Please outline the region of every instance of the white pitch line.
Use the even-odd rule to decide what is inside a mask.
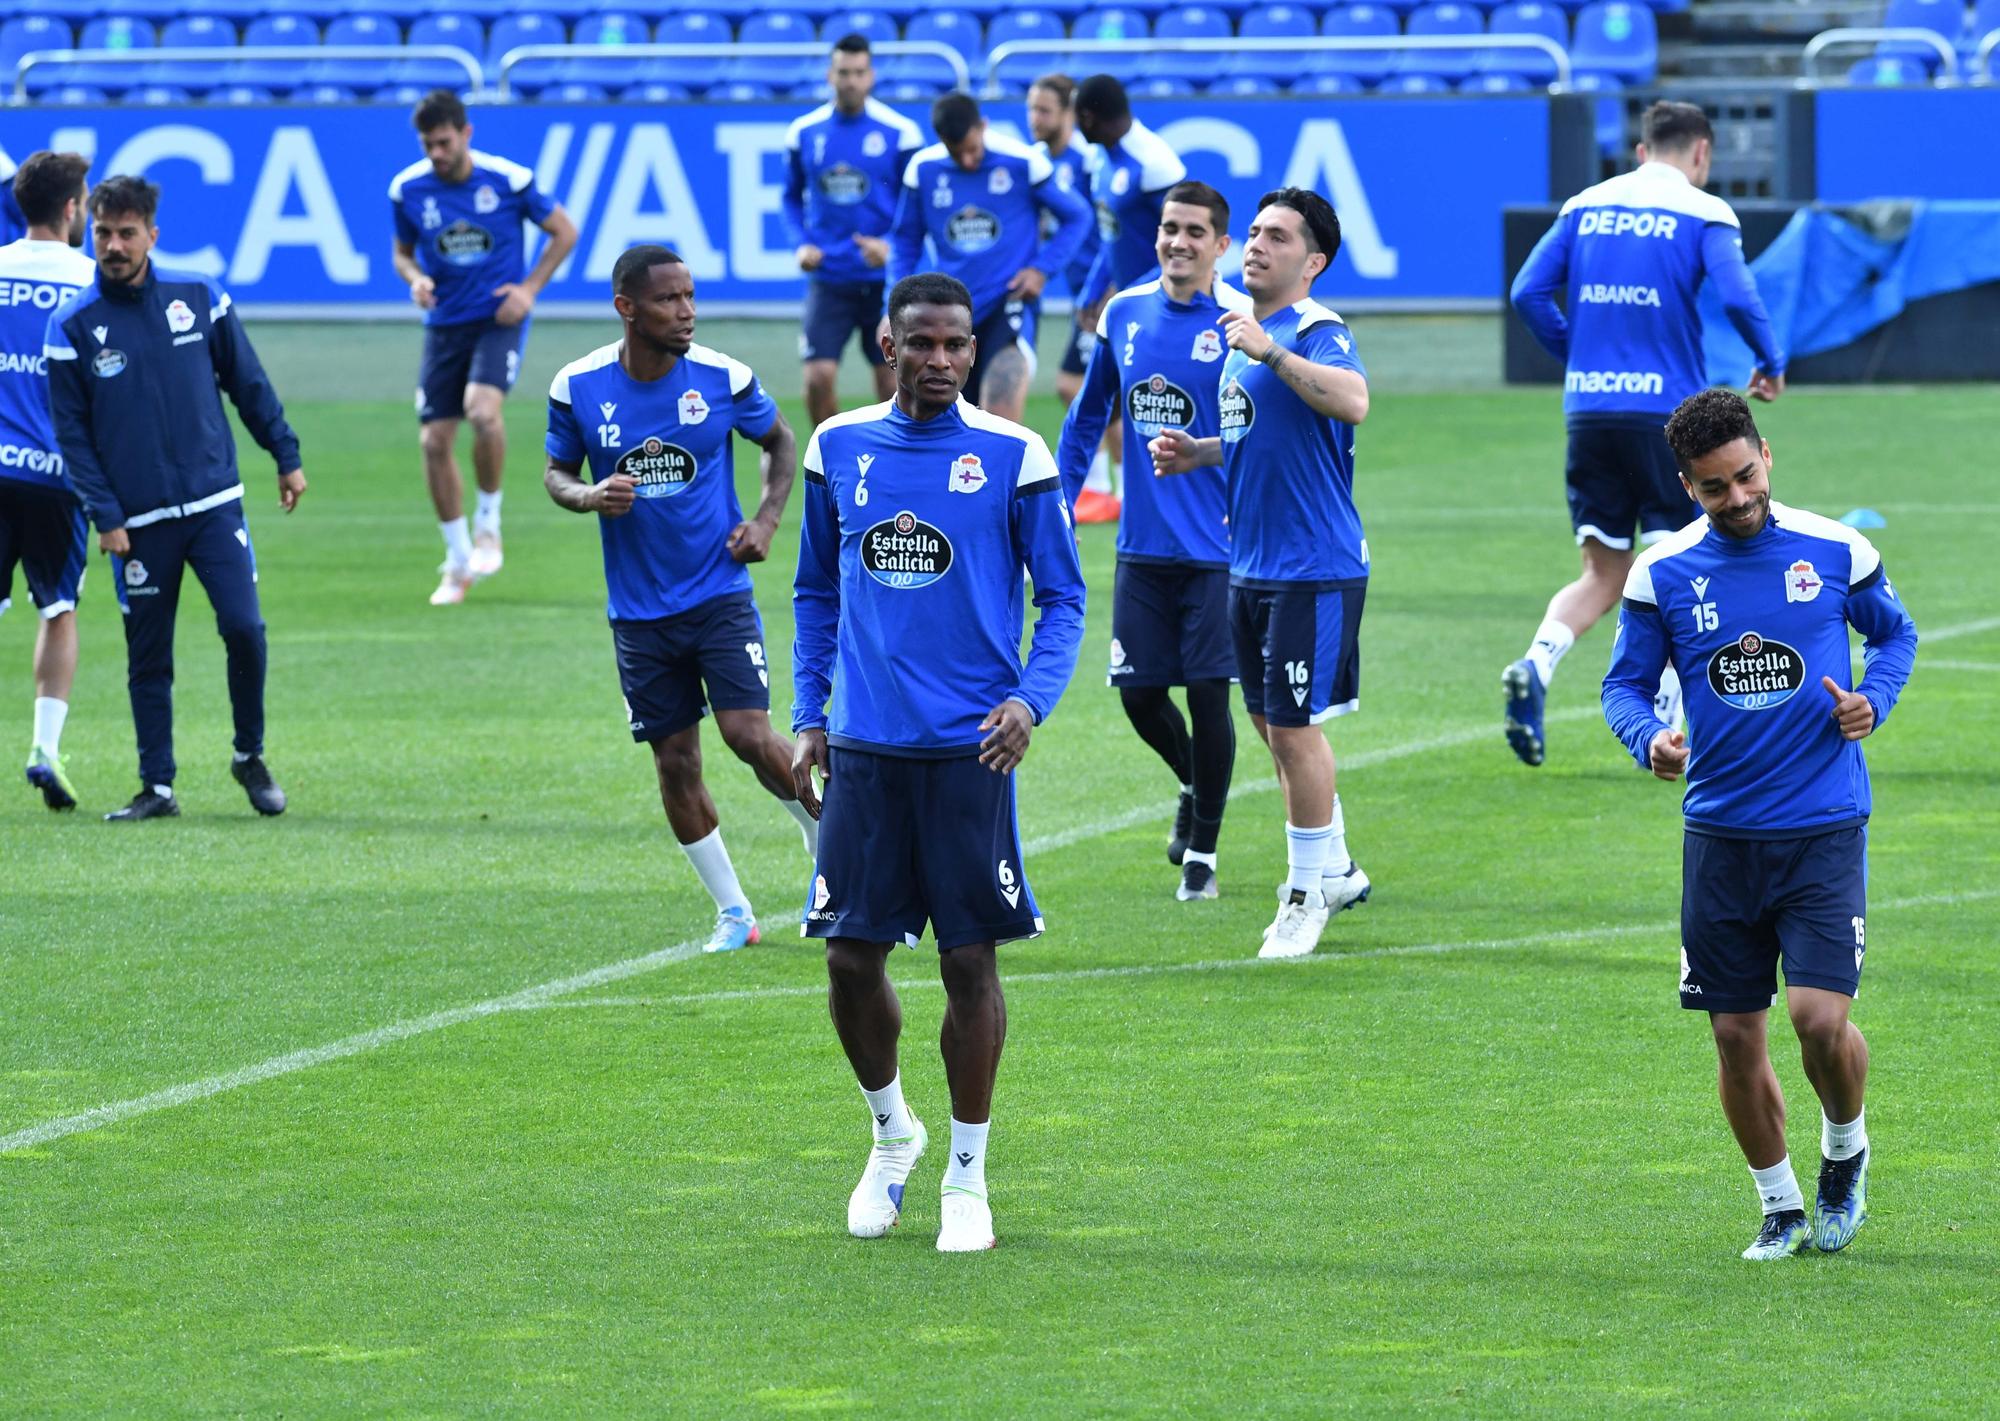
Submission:
[[[1919,623],[1919,665],[1923,664],[1921,653],[1921,646],[2000,629],[2000,617],[1990,617],[1952,625],[1928,631]]]
[[[1993,672],[2000,672],[2000,662],[1990,662],[1955,660],[1929,659],[1920,661],[1919,665],[1921,669],[1929,671]]]

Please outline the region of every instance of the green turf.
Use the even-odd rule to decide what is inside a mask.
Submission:
[[[2000,1260],[1992,1207],[1996,776],[1989,729],[2000,628],[1927,644],[1906,700],[1869,750],[1877,792],[1867,990],[1856,1015],[1874,1046],[1872,1219],[1847,1255],[1754,1269],[1735,1258],[1756,1221],[1749,1183],[1716,1109],[1705,1023],[1676,1007],[1677,793],[1637,773],[1592,710],[1609,635],[1589,635],[1555,684],[1549,765],[1525,771],[1500,741],[1497,679],[1572,566],[1560,490],[1561,427],[1549,392],[1409,395],[1379,383],[1358,463],[1373,556],[1363,713],[1334,728],[1351,841],[1378,887],[1305,964],[1250,963],[1284,861],[1280,807],[1246,724],[1216,903],[1176,905],[1162,848],[1173,787],[1102,687],[1112,533],[1085,531],[1091,626],[1075,685],[1021,770],[1023,814],[1031,877],[1051,930],[1004,952],[1012,1020],[991,1145],[1000,1249],[973,1259],[934,1253],[939,1148],[917,1171],[898,1235],[869,1245],[845,1237],[843,1206],[867,1145],[865,1114],[825,1017],[818,955],[791,935],[807,869],[793,824],[712,739],[711,781],[767,943],[729,958],[677,961],[531,1009],[500,1012],[0,1157],[0,1415],[1302,1416],[1727,1413],[1784,1416],[1977,1413],[1993,1396]],[[0,802],[0,1135],[683,943],[707,927],[707,902],[663,826],[646,757],[624,733],[591,523],[553,508],[537,488],[538,401],[515,399],[506,571],[456,610],[424,606],[438,557],[405,403],[319,404],[289,388],[314,487],[286,519],[255,455],[251,508],[272,642],[270,756],[294,809],[259,822],[232,783],[220,648],[198,593],[185,598],[178,703],[183,820],[114,830],[95,821],[135,787],[116,610],[101,569],[83,600],[84,664],[66,742],[85,812],[57,820],[22,786]],[[1765,415],[1778,497],[1834,515],[1865,503],[1889,517],[1876,543],[1926,631],[1991,623],[1991,388],[1797,393]],[[933,1040],[940,1000],[929,950],[898,955],[908,1017],[904,1080],[940,1145],[949,1110]],[[28,616],[0,619],[0,742],[26,750]],[[780,708],[789,696],[789,526],[759,581]],[[1818,1114],[1780,1027],[1793,1148],[1809,1184]]]

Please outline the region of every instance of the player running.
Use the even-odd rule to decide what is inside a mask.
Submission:
[[[826,422],[810,441],[797,580],[793,776],[800,798],[822,815],[818,871],[805,909],[805,935],[827,939],[831,1016],[871,1111],[875,1143],[847,1211],[855,1237],[881,1237],[897,1224],[909,1173],[926,1148],[928,1133],[904,1101],[896,1057],[902,1009],[885,968],[892,947],[917,943],[928,920],[937,945],[946,1000],[942,1046],[952,1105],[951,1154],[942,1181],[940,1252],[984,1250],[996,1242],[985,1176],[991,1097],[1007,1023],[994,946],[1040,933],[1043,923],[1024,872],[1011,774],[1070,679],[1083,627],[1084,585],[1055,465],[1039,435],[959,399],[977,354],[971,295],[959,281],[934,272],[902,280],[890,291],[888,354],[897,376],[895,400]],[[1020,658],[1025,568],[1040,612],[1025,666]],[[813,769],[824,779],[824,806],[814,792]]]
[[[1863,963],[1869,782],[1861,741],[1888,718],[1913,668],[1918,635],[1867,538],[1837,522],[1777,503],[1770,498],[1771,453],[1739,395],[1711,388],[1681,403],[1664,431],[1689,490],[1707,515],[1650,547],[1631,568],[1602,699],[1606,720],[1642,767],[1671,782],[1686,773],[1680,996],[1682,1007],[1708,1012],[1719,1057],[1722,1108],[1750,1168],[1764,1211],[1763,1226],[1742,1257],[1757,1261],[1847,1246],[1866,1217],[1869,1151],[1863,1111],[1869,1048],[1849,1018]],[[1782,961],[1788,1012],[1823,1116],[1815,1223],[1809,1224],[1786,1148],[1784,1099],[1767,1051],[1767,1021]],[[1687,735],[1658,718],[1652,698],[1662,667],[1677,667],[1686,697]],[[1850,625],[1865,637],[1864,674],[1851,691]]]
[[[25,236],[0,247],[0,286],[10,297],[0,309],[0,612],[7,608],[15,564],[20,564],[39,618],[33,657],[33,734],[25,775],[51,810],[73,810],[78,798],[59,751],[78,654],[75,611],[87,558],[87,520],[67,478],[51,419],[44,350],[49,315],[93,281],[95,265],[82,251],[88,160],[78,154],[41,151],[28,156],[6,186],[23,215]]]
[[[425,474],[447,552],[430,605],[457,605],[476,580],[498,573],[503,564],[500,517],[506,448],[502,406],[518,375],[534,302],[577,242],[576,226],[553,198],[537,190],[531,168],[471,148],[472,127],[459,97],[439,89],[421,100],[412,117],[427,156],[398,173],[389,188],[395,231],[393,266],[425,313],[425,338],[416,401]],[[470,532],[463,514],[463,486],[454,446],[461,419],[472,424],[477,503]],[[549,236],[531,270],[526,269],[523,225],[531,221]]]
[[[695,342],[694,276],[676,252],[645,244],[621,254],[613,270],[614,302],[625,336],[564,367],[551,383],[544,483],[554,501],[571,511],[599,515],[613,644],[632,737],[652,749],[665,813],[676,838],[717,906],[717,921],[703,951],[726,952],[760,940],[756,919],[723,843],[717,811],[703,779],[699,721],[710,707],[723,740],[800,822],[810,853],[818,832],[792,788],[790,747],[771,729],[763,633],[746,564],[765,560],[793,482],[796,445],[788,425],[749,367]],[[744,521],[735,490],[732,435],[740,433],[762,448],[763,493],[755,517]]]
[[[1119,531],[1108,683],[1116,688],[1135,731],[1172,769],[1182,792],[1167,858],[1181,869],[1180,901],[1217,897],[1216,850],[1236,752],[1228,686],[1237,669],[1230,637],[1228,487],[1220,469],[1209,466],[1172,479],[1147,477],[1131,486]],[[1223,311],[1250,311],[1250,298],[1214,278],[1216,262],[1229,246],[1227,200],[1207,184],[1184,181],[1167,192],[1157,230],[1158,279],[1119,292],[1105,305],[1085,385],[1067,414],[1056,454],[1068,496],[1080,489],[1105,425],[1122,409],[1127,460],[1136,468],[1149,468],[1148,441],[1170,428],[1201,439],[1219,434],[1219,375],[1226,351],[1219,323]],[[1171,686],[1186,687],[1186,720],[1168,695]]]
[[[1247,234],[1242,275],[1253,313],[1226,312],[1219,318],[1230,350],[1221,372],[1219,440],[1166,429],[1149,445],[1160,474],[1179,474],[1220,462],[1226,471],[1231,538],[1230,613],[1233,646],[1246,709],[1272,754],[1285,802],[1289,873],[1259,957],[1294,958],[1312,952],[1330,914],[1367,900],[1371,882],[1348,853],[1333,752],[1320,725],[1358,708],[1359,630],[1367,584],[1368,549],[1352,496],[1355,430],[1370,409],[1366,374],[1341,317],[1310,299],[1310,288],[1340,249],[1339,219],[1324,196],[1288,187],[1264,195]]]
[[[1187,177],[1185,163],[1161,137],[1134,118],[1125,86],[1114,76],[1099,73],[1086,79],[1077,87],[1074,102],[1077,131],[1094,147],[1089,172],[1089,197],[1094,209],[1100,241],[1098,253],[1081,299],[1093,320],[1108,295],[1148,278],[1158,271],[1154,237],[1167,191]]]
[[[892,284],[917,271],[928,238],[937,271],[961,280],[972,293],[977,356],[964,389],[965,397],[1003,419],[1020,420],[1033,371],[1039,299],[1050,274],[1064,269],[1089,230],[1089,211],[1082,199],[1055,180],[1055,168],[1046,156],[1001,134],[989,134],[976,100],[961,92],[940,97],[932,108],[932,126],[940,141],[919,151],[907,166],[892,235],[889,280]],[[1053,214],[1057,225],[1046,240],[1040,235],[1043,214]]]
[[[893,220],[901,176],[911,157],[924,143],[915,123],[871,97],[876,78],[867,38],[849,33],[836,42],[829,61],[828,80],[834,98],[796,120],[786,132],[788,163],[782,211],[807,283],[800,342],[807,413],[814,427],[839,411],[836,383],[842,351],[856,334],[871,370],[878,399],[888,399],[894,383],[875,339],[882,314],[889,246],[886,235]]]
[[[1583,564],[1580,577],[1556,592],[1525,655],[1503,671],[1506,739],[1523,763],[1539,766],[1545,757],[1544,704],[1556,667],[1575,642],[1616,605],[1632,560],[1634,525],[1643,546],[1670,535],[1696,516],[1659,428],[1667,414],[1706,384],[1697,296],[1704,280],[1713,282],[1736,329],[1757,354],[1758,367],[1748,386],[1754,398],[1773,401],[1783,392],[1785,362],[1742,253],[1738,219],[1725,201],[1706,192],[1714,135],[1704,111],[1692,104],[1660,101],[1645,112],[1638,168],[1571,197],[1516,277],[1510,299],[1539,342],[1567,364],[1564,404],[1568,434],[1566,478],[1572,524]],[[1678,721],[1680,689],[1670,670],[1660,689],[1662,718]],[[1560,290],[1568,315],[1555,302]]]

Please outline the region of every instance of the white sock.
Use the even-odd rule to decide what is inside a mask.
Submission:
[[[1836,1123],[1822,1113],[1822,1153],[1827,1160],[1841,1161],[1850,1159],[1867,1148],[1868,1140],[1865,1125],[1865,1109],[1844,1125]]]
[[[439,526],[447,551],[447,560],[456,569],[463,570],[469,566],[472,555],[472,546],[466,519],[461,516],[456,519],[441,521]]]
[[[748,914],[750,905],[742,890],[725,846],[719,828],[696,842],[680,845],[715,902],[718,910],[740,907]]]
[[[1203,853],[1189,850],[1184,853],[1183,863],[1201,863],[1207,865],[1214,872],[1217,866],[1217,853]]]
[[[1332,827],[1299,828],[1287,822],[1286,831],[1288,842],[1289,889],[1307,894],[1320,893],[1327,852],[1332,838]]]
[[[34,701],[34,724],[33,745],[53,756],[58,752],[60,739],[66,720],[69,705],[66,701],[49,697],[37,697]]]
[[[913,1140],[915,1132],[914,1122],[905,1104],[899,1074],[878,1090],[861,1089],[873,1118],[875,1139],[878,1144],[899,1144]]]
[[[808,855],[816,861],[819,838],[819,822],[813,818],[797,800],[780,801],[801,826]]]
[[[239,764],[244,763],[255,757],[251,755],[241,752],[232,752],[232,764]]]
[[[1330,837],[1322,872],[1323,877],[1337,877],[1345,875],[1352,866],[1352,860],[1346,847],[1343,805],[1337,793],[1334,798],[1331,820],[1329,827]]]
[[[150,787],[157,796],[169,799],[173,798],[173,789],[171,785],[161,784],[155,784]]]
[[[1545,688],[1551,683],[1558,663],[1575,643],[1576,638],[1569,626],[1550,616],[1538,628],[1534,640],[1526,654],[1526,658],[1535,668]]]
[[[496,536],[500,533],[502,492],[496,491],[489,493],[481,489],[477,492],[474,519],[474,529],[479,534],[488,534]]]
[[[1084,485],[1084,490],[1104,494],[1112,494],[1114,485],[1112,480],[1110,455],[1100,447],[1093,458]]]
[[[990,1123],[966,1124],[953,1117],[951,1121],[951,1152],[941,1184],[941,1193],[963,1192],[983,1200],[986,1196],[985,1168],[987,1139]]]
[[[1777,1164],[1765,1169],[1750,1168],[1760,1199],[1764,1213],[1768,1215],[1789,1210],[1804,1210],[1804,1201],[1788,1155]]]

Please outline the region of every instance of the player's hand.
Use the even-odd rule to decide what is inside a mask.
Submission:
[[[308,485],[303,469],[299,467],[279,475],[280,508],[287,514],[295,510]]]
[[[799,732],[795,740],[791,769],[794,791],[799,802],[813,820],[820,819],[822,804],[813,782],[813,769],[818,768],[821,784],[830,780],[830,761],[825,731],[819,728],[809,728]]]
[[[1858,741],[1871,733],[1875,722],[1875,712],[1871,701],[1863,694],[1842,689],[1830,676],[1823,676],[1822,684],[1834,701],[1832,717],[1845,740]]]
[[[766,560],[776,530],[773,524],[753,519],[737,524],[728,537],[727,548],[732,558],[739,563],[754,563]]]
[[[1043,293],[1048,278],[1047,273],[1037,268],[1029,267],[1018,271],[1008,283],[1005,293],[1010,297],[1025,300],[1038,300]]]
[[[1677,781],[1685,769],[1690,755],[1684,733],[1675,729],[1662,729],[1653,739],[1649,748],[1650,767],[1655,776],[1667,782]]]
[[[432,277],[420,274],[410,285],[410,295],[412,300],[419,308],[427,310],[434,308],[436,304],[435,283]]]
[[[1186,474],[1199,466],[1195,461],[1195,439],[1184,430],[1166,429],[1148,443],[1147,448],[1153,458],[1156,476]]]
[[[122,527],[102,532],[99,536],[99,545],[102,552],[112,556],[125,557],[130,556],[131,546],[128,531]]]
[[[823,263],[824,257],[823,250],[815,244],[807,243],[799,246],[795,253],[796,263],[801,271],[810,272],[818,270]]]
[[[1024,758],[1029,744],[1033,723],[1032,714],[1022,702],[1008,698],[996,706],[982,722],[979,728],[988,733],[981,745],[980,763],[998,773],[1011,772]]]
[[[518,283],[504,283],[494,289],[494,294],[503,298],[492,319],[498,325],[508,327],[518,326],[529,316],[533,303],[533,297],[526,287]]]
[[[590,486],[589,508],[607,518],[616,518],[630,511],[636,499],[635,484],[631,477],[623,474],[616,474]]]
[[[1764,402],[1775,402],[1785,391],[1785,378],[1782,374],[1774,376],[1766,374],[1760,370],[1753,374],[1746,391],[1751,398]]]
[[[1273,340],[1250,314],[1240,311],[1225,311],[1219,319],[1228,348],[1241,351],[1252,360],[1262,360],[1273,344]]]
[[[851,240],[859,249],[865,264],[872,269],[879,269],[885,267],[890,254],[889,243],[884,238],[855,234]]]

